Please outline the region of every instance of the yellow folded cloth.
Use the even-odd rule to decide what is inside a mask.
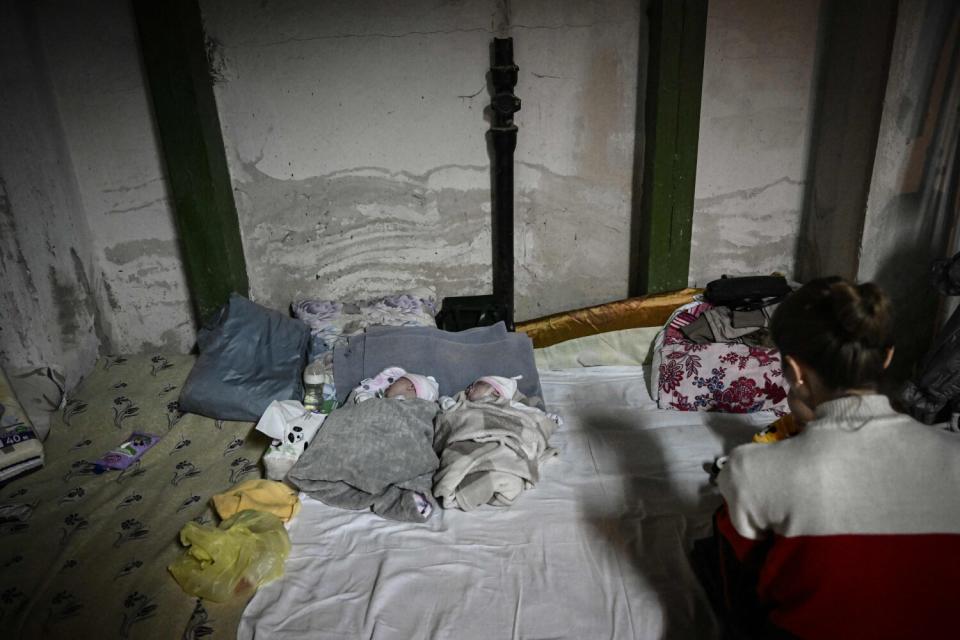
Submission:
[[[245,510],[254,510],[273,514],[286,523],[298,513],[300,505],[297,491],[283,483],[264,479],[252,479],[239,484],[224,493],[213,495],[212,501],[216,510],[221,518],[225,519]]]

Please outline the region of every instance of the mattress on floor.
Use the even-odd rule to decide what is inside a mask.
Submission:
[[[177,534],[186,521],[215,522],[208,499],[239,481],[261,476],[257,463],[268,442],[250,423],[218,421],[180,412],[177,397],[195,358],[183,355],[146,355],[102,358],[53,422],[45,445],[46,464],[42,469],[0,487],[0,621],[5,637],[44,638],[233,638],[244,599],[223,605],[205,603],[182,592],[165,567],[183,552]],[[162,440],[127,470],[96,473],[93,462],[125,440],[134,429],[162,436]]]
[[[243,613],[238,634],[240,638],[490,639],[495,638],[716,638],[717,623],[686,559],[692,540],[709,534],[711,517],[720,500],[702,467],[720,453],[749,440],[753,432],[773,418],[769,415],[725,415],[658,410],[648,394],[642,367],[603,367],[540,372],[546,400],[566,420],[550,441],[561,453],[544,466],[540,483],[509,509],[486,507],[474,512],[441,511],[424,524],[390,522],[372,514],[340,510],[309,499],[289,528],[293,547],[283,578],[260,589]]]

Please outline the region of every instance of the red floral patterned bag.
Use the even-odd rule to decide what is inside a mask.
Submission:
[[[680,330],[713,305],[703,302],[694,302],[677,310],[658,336],[654,350],[652,392],[659,408],[689,411],[715,411],[733,413],[748,413],[771,410],[779,415],[788,412],[786,400],[787,386],[783,376],[780,356],[777,349],[752,346],[736,343],[719,343],[697,344],[687,339]]]

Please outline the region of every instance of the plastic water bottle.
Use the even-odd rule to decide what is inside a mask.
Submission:
[[[336,397],[334,382],[332,374],[329,371],[324,374],[324,381],[322,385],[320,413],[328,414],[336,408],[338,403]]]
[[[328,354],[323,358],[309,364],[305,369],[303,377],[304,385],[304,407],[309,411],[328,414],[337,406],[332,368],[332,357]]]

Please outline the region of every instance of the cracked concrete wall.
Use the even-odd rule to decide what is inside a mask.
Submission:
[[[761,274],[779,271],[792,275],[801,217],[812,119],[819,0],[711,0],[708,15],[689,282],[698,287],[723,274],[736,275]]]
[[[88,231],[48,74],[32,2],[3,2],[0,6],[0,194],[0,362],[7,370],[49,365],[62,367],[71,386],[95,361],[101,343],[107,339],[102,329],[91,284],[94,272]]]
[[[95,271],[95,293],[112,350],[123,353],[157,349],[186,353],[195,343],[195,328],[158,139],[154,127],[150,98],[142,70],[132,9],[128,0],[84,0],[68,3],[45,1],[38,4],[41,34],[69,152],[91,234]]]
[[[100,351],[133,352],[156,349],[188,351],[195,341],[192,313],[176,240],[176,235],[129,3],[123,0],[85,0],[66,4],[49,1],[3,3],[0,109],[0,230],[0,266],[2,273],[0,320],[0,361],[13,368],[53,364],[64,367],[70,384],[84,374]]]
[[[518,320],[624,297],[627,293],[631,188],[639,46],[643,25],[639,2],[626,0],[542,2],[417,1],[404,3],[202,0],[202,7],[216,85],[215,89],[239,215],[253,299],[279,309],[301,296],[356,298],[423,285],[436,287],[440,296],[488,293],[491,289],[490,179],[483,112],[489,101],[485,78],[489,63],[489,41],[495,35],[513,35],[520,74],[516,93],[523,99],[516,156],[516,303]]]
[[[922,356],[939,321],[952,305],[940,309],[941,299],[929,282],[929,262],[958,252],[957,237],[960,212],[960,68],[960,6],[951,0],[901,0],[898,9],[896,30],[860,247],[858,279],[876,281],[892,296],[895,310],[897,349],[895,364],[908,368]]]

